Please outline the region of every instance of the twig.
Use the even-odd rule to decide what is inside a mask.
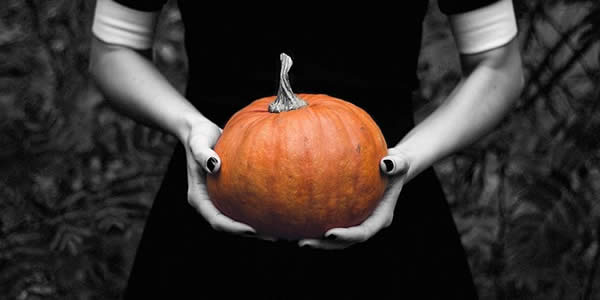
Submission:
[[[590,300],[592,295],[593,286],[595,275],[597,271],[598,266],[600,263],[600,249],[597,249],[596,251],[590,271],[588,275],[582,299],[585,300]],[[599,234],[600,228],[600,223],[596,231],[596,238],[598,242],[600,242],[600,238]]]

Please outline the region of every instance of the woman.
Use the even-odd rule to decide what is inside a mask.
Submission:
[[[135,119],[173,134],[179,140],[149,216],[138,250],[125,295],[125,299],[170,298],[188,296],[263,298],[400,298],[404,295],[415,295],[411,299],[476,299],[477,295],[464,251],[448,206],[431,166],[437,161],[485,135],[503,118],[519,95],[523,82],[520,56],[516,39],[517,29],[511,0],[439,1],[441,11],[448,15],[459,52],[464,76],[443,104],[416,126],[412,122],[411,93],[417,86],[416,69],[421,39],[421,27],[428,1],[416,2],[408,12],[392,7],[354,7],[345,3],[343,14],[320,7],[277,7],[273,10],[256,10],[238,5],[215,4],[192,7],[193,1],[178,0],[185,28],[185,44],[189,62],[189,82],[185,95],[179,94],[147,59],[159,10],[166,1],[98,0],[93,28],[91,71],[98,85],[115,107]],[[220,214],[206,194],[205,177],[220,171],[221,158],[212,150],[229,116],[253,100],[276,93],[280,55],[284,51],[296,60],[290,75],[295,92],[324,93],[353,102],[367,111],[381,128],[390,148],[379,167],[392,178],[383,198],[373,215],[357,227],[331,229],[323,238],[297,241],[276,241],[257,235],[251,227]]]

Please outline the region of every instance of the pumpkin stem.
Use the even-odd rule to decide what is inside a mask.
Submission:
[[[288,73],[293,63],[292,59],[287,55],[281,52],[280,57],[281,62],[280,81],[277,96],[273,102],[269,104],[268,111],[272,113],[277,113],[289,111],[297,109],[304,107],[308,105],[305,101],[295,95],[292,90],[290,85]]]

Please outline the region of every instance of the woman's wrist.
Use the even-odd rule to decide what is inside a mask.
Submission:
[[[191,111],[183,114],[179,120],[178,124],[174,130],[174,135],[183,143],[185,143],[189,137],[190,133],[194,127],[201,126],[215,126],[212,122],[200,113],[197,111]]]
[[[407,162],[408,166],[408,169],[406,173],[406,181],[404,182],[409,182],[411,180],[425,169],[431,165],[431,164],[425,156],[425,151],[418,151],[407,144],[401,142],[395,146],[389,149],[389,154],[402,157],[403,160]]]

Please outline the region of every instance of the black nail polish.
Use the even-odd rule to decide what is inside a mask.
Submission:
[[[330,234],[325,237],[327,240],[336,240],[338,237],[334,234]]]
[[[217,163],[218,162],[216,158],[212,157],[210,157],[207,162],[207,167],[211,173],[212,172],[213,172],[215,167]]]
[[[390,160],[390,159],[387,159],[383,160],[383,161],[386,167],[386,172],[390,172],[394,169],[394,165],[393,161]]]

